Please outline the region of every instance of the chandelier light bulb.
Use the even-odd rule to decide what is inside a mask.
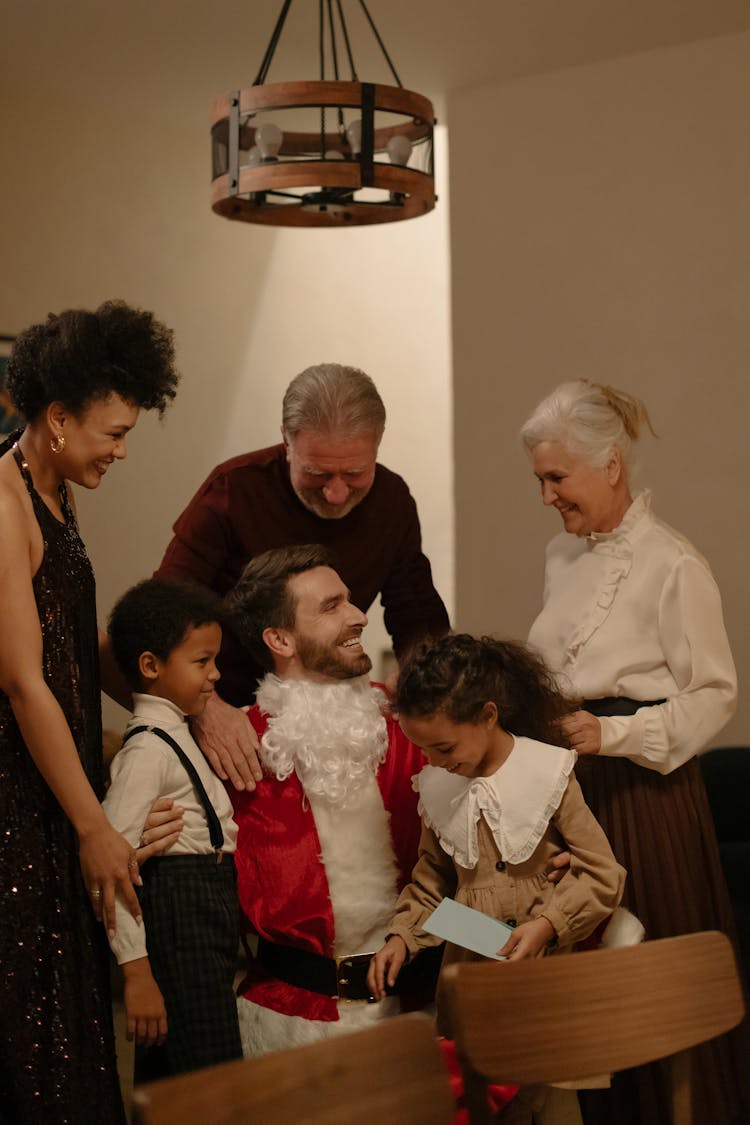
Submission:
[[[353,156],[358,156],[361,152],[362,123],[360,118],[353,120],[346,129],[346,135]]]
[[[260,165],[263,159],[261,151],[258,145],[254,144],[248,151],[246,163],[250,167],[254,167]]]
[[[272,122],[266,122],[255,129],[255,141],[260,151],[262,160],[276,160],[283,141],[283,133],[279,127]]]
[[[410,140],[405,136],[401,134],[396,134],[388,141],[387,148],[388,156],[392,164],[407,166],[412,152],[412,145]]]

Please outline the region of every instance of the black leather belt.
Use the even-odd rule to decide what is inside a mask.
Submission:
[[[279,944],[260,938],[256,955],[262,965],[271,975],[288,984],[324,995],[347,1000],[373,1001],[366,980],[373,952],[336,959],[323,956],[310,951]],[[403,967],[393,989],[388,989],[389,993],[404,995],[426,994],[425,1003],[427,1003],[436,982],[443,950],[441,946],[425,950]]]
[[[580,708],[598,717],[608,717],[621,715],[625,716],[633,715],[639,710],[646,707],[659,706],[667,701],[664,699],[643,701],[631,699],[627,697],[606,697],[583,701]]]
[[[330,958],[305,950],[274,943],[261,938],[258,945],[257,956],[263,966],[271,975],[288,984],[327,996],[350,1000],[373,1000],[365,982],[373,953],[369,953],[338,959]]]

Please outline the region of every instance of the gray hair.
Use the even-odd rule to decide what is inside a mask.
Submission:
[[[641,400],[622,391],[584,379],[562,383],[537,406],[521,428],[520,437],[529,453],[541,442],[558,442],[568,451],[584,457],[593,467],[604,467],[614,449],[618,450],[624,467],[628,470],[632,469],[634,458],[633,446],[646,426],[655,435],[646,407]]]
[[[301,430],[309,430],[319,433],[339,433],[355,435],[374,433],[379,441],[384,431],[386,416],[384,404],[371,378],[361,370],[353,367],[330,363],[308,367],[293,379],[283,396],[282,423],[285,436],[291,439]]]

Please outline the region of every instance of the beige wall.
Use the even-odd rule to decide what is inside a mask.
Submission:
[[[99,491],[78,496],[83,531],[97,572],[100,614],[104,618],[117,594],[157,565],[177,515],[213,465],[234,454],[278,441],[281,395],[290,378],[309,363],[332,360],[359,365],[372,374],[386,402],[389,421],[381,451],[382,461],[405,476],[417,501],[438,587],[452,610],[453,566],[449,281],[446,192],[434,213],[411,222],[347,231],[280,231],[228,222],[212,215],[208,203],[209,150],[208,107],[196,124],[127,123],[79,104],[20,98],[7,91],[0,96],[0,129],[5,157],[0,187],[3,256],[0,332],[14,333],[52,311],[118,296],[152,309],[175,329],[183,379],[178,398],[163,424],[144,416],[130,440],[128,463],[115,466]],[[377,609],[367,641],[374,657],[387,640]],[[446,158],[443,134],[438,149],[442,181]],[[122,719],[108,710],[109,723]]]
[[[747,142],[747,110],[750,103],[750,35],[744,34],[460,93],[450,100],[456,487],[457,625],[524,637],[540,603],[544,544],[559,529],[557,513],[543,510],[516,432],[530,409],[557,381],[582,375],[622,386],[646,399],[661,439],[644,443],[642,480],[653,488],[658,514],[681,530],[709,557],[722,591],[727,623],[742,682],[750,671],[747,580],[747,435],[750,400],[750,221],[750,148]],[[744,696],[737,717],[719,741],[750,741],[750,705]]]

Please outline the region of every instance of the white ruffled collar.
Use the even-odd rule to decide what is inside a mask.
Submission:
[[[636,495],[624,515],[619,525],[610,532],[591,532],[586,538],[591,547],[601,544],[614,545],[623,544],[629,541],[635,528],[642,518],[651,513],[651,490],[645,489]]]
[[[419,793],[419,812],[423,820],[435,833],[443,849],[461,867],[473,869],[478,863],[477,824],[482,814],[503,859],[512,864],[524,863],[535,851],[561,801],[576,760],[575,752],[562,747],[548,745],[525,737],[515,737],[513,750],[500,769],[489,777],[464,778],[438,767],[426,766],[414,780],[414,787]]]

